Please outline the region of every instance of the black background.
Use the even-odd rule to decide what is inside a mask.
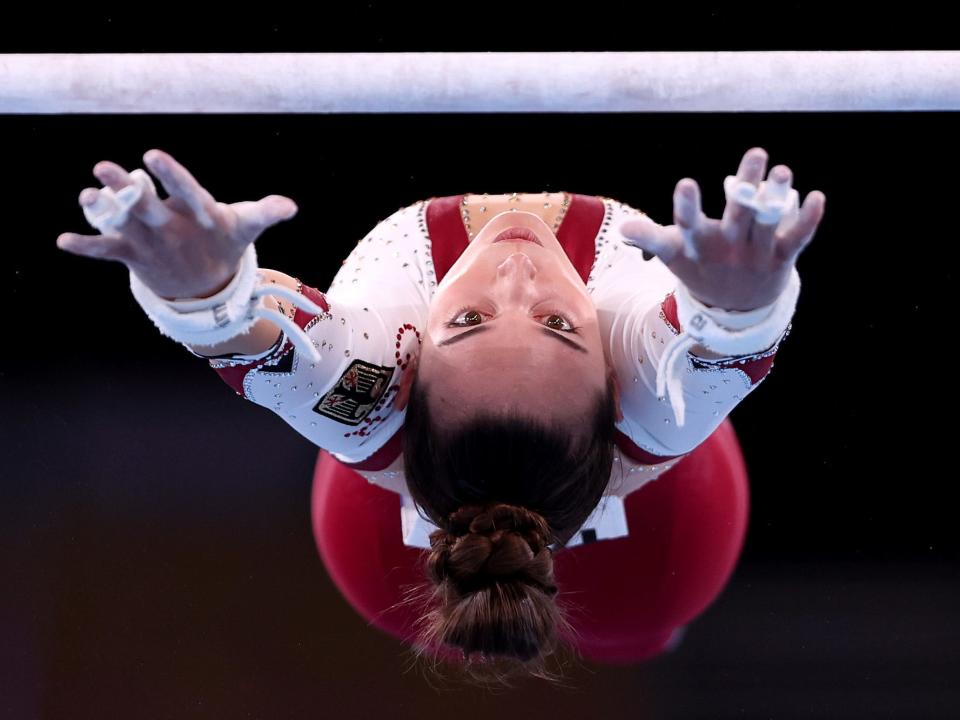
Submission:
[[[7,217],[0,274],[4,312],[0,361],[0,718],[372,717],[515,716],[583,717],[955,717],[960,710],[957,559],[960,548],[952,504],[954,271],[957,258],[956,113],[892,113],[221,115],[6,115],[1,118]],[[803,284],[794,324],[769,377],[732,415],[751,476],[751,515],[746,545],[734,578],[715,604],[693,623],[678,652],[635,667],[586,666],[571,673],[569,691],[531,682],[496,698],[471,688],[440,695],[415,673],[405,674],[401,645],[366,624],[332,585],[314,548],[308,498],[317,449],[269,411],[240,399],[200,360],[157,332],[132,297],[123,265],[69,255],[54,244],[61,231],[92,234],[77,203],[82,188],[100,186],[90,169],[105,158],[132,170],[152,146],[167,150],[224,203],[282,193],[299,203],[298,216],[269,230],[256,242],[260,262],[324,290],[350,250],[381,218],[421,198],[467,192],[566,191],[615,197],[669,224],[673,187],[684,176],[699,182],[707,215],[723,214],[722,180],[755,144],[792,169],[801,198],[816,189],[827,195],[826,218],[798,265]],[[859,49],[950,49],[943,18],[871,10],[869,26],[804,4],[761,32],[749,15],[725,10],[654,12],[638,6],[518,9],[498,4],[435,9],[365,3],[308,15],[272,7],[245,21],[238,12],[191,26],[185,12],[159,8],[151,19],[96,11],[9,21],[0,30],[2,52],[325,52]]]

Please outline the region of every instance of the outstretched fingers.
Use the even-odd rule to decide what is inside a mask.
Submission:
[[[120,262],[127,262],[132,260],[128,243],[120,235],[85,235],[69,232],[65,232],[58,236],[56,243],[59,248],[74,254],[100,259],[113,260]]]
[[[744,235],[747,239],[754,257],[756,261],[763,262],[767,260],[774,254],[776,233],[784,219],[780,218],[773,222],[762,222],[754,214],[752,209],[736,203],[729,203],[744,208],[753,218],[753,223],[749,226],[748,235]],[[791,186],[793,179],[793,173],[787,165],[778,165],[771,169],[767,179],[767,184],[784,185]]]
[[[724,237],[731,241],[747,237],[754,218],[754,211],[749,207],[737,202],[727,201],[721,220],[721,230]],[[768,159],[768,155],[762,147],[753,147],[748,150],[741,159],[736,175],[738,181],[748,182],[757,189],[764,176]]]
[[[665,264],[669,264],[677,254],[682,241],[673,241],[666,229],[645,215],[638,218],[626,221],[620,226],[619,231],[624,238],[624,243],[656,256]]]
[[[66,232],[59,235],[56,241],[59,248],[75,254],[103,259],[115,260],[124,262],[132,257],[132,249],[129,239],[124,230],[138,221],[129,218],[115,233],[103,233],[96,235],[83,235],[78,233]],[[86,211],[95,208],[97,203],[101,201],[100,189],[87,187],[83,189],[79,196],[79,201]]]
[[[795,261],[797,257],[810,242],[814,236],[824,215],[826,198],[823,192],[814,190],[807,195],[794,223],[787,228],[783,233],[779,233],[775,239],[775,245],[776,257],[782,260]]]
[[[130,209],[131,214],[148,226],[158,227],[169,221],[173,213],[165,206],[163,201],[150,188],[146,188],[139,199]],[[102,161],[93,168],[94,175],[106,186],[115,192],[119,192],[124,188],[136,184],[135,178],[122,167],[109,161]],[[150,180],[148,176],[141,170],[145,179]]]
[[[253,241],[267,228],[277,223],[290,218],[297,213],[298,209],[294,201],[279,195],[271,195],[256,201],[245,201],[233,203],[228,208],[236,214],[236,227],[235,236],[244,243]]]
[[[704,248],[704,242],[706,238],[705,228],[707,219],[702,210],[701,194],[697,184],[692,178],[684,178],[676,184],[673,197],[673,219],[682,242],[685,256],[689,259],[695,261],[699,259]]]
[[[181,199],[192,211],[198,223],[205,228],[212,229],[215,225],[214,219],[219,211],[217,203],[207,190],[202,187],[190,173],[169,154],[157,149],[151,149],[144,154],[143,159],[148,168],[158,177],[169,195]]]

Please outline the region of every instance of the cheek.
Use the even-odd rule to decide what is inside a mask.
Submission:
[[[460,275],[446,275],[444,280],[432,299],[428,313],[428,324],[442,315],[444,321],[459,307],[477,302],[478,294],[486,292],[489,288],[489,283],[482,280],[481,273],[472,268]],[[447,277],[451,278],[450,283],[445,282]]]
[[[445,274],[441,284],[446,294],[462,294],[465,288],[473,288],[479,284],[483,273],[481,268],[476,264],[472,263],[458,267],[454,266]]]
[[[476,270],[473,266],[476,258],[480,249],[477,245],[471,244],[467,248],[457,259],[446,272],[440,281],[438,287],[446,288],[454,284],[459,284],[471,270]]]

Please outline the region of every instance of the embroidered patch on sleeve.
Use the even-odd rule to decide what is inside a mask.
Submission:
[[[393,374],[395,368],[375,365],[358,360],[354,360],[335,385],[322,397],[313,410],[340,423],[353,426],[358,424],[371,412],[386,389]]]

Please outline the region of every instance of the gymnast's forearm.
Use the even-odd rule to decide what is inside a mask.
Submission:
[[[275,323],[268,319],[260,317],[248,332],[214,345],[203,345],[185,344],[198,355],[212,357],[228,354],[255,355],[265,351],[276,343],[282,331]],[[297,291],[297,279],[279,271],[261,268],[260,271],[269,282],[279,284]],[[289,302],[279,301],[269,294],[263,297],[265,307],[282,312],[292,318],[296,309]],[[222,286],[209,294],[212,295],[218,292],[230,282],[229,278]]]

